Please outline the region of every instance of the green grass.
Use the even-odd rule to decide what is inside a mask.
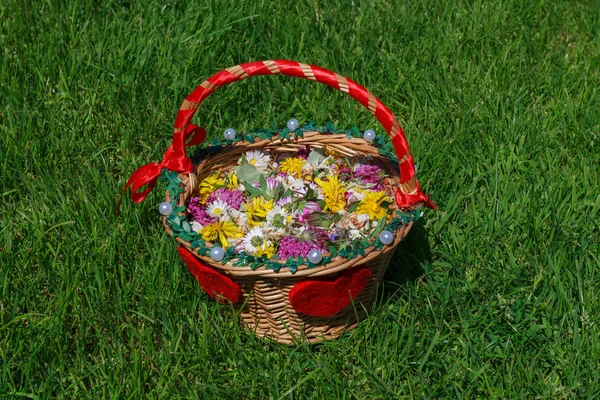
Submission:
[[[0,397],[223,398],[477,398],[564,398],[600,396],[600,93],[600,6],[594,1],[319,1],[170,2],[98,1],[7,1],[0,2]],[[423,189],[440,205],[440,212],[426,212],[425,222],[413,230],[396,255],[374,311],[358,328],[335,341],[292,348],[253,338],[239,327],[229,308],[211,303],[179,261],[173,240],[163,232],[156,212],[161,190],[157,190],[139,206],[125,200],[119,219],[114,208],[127,178],[138,166],[160,159],[169,142],[175,113],[186,95],[205,78],[223,68],[246,61],[276,58],[297,60],[331,69],[366,86],[396,113],[411,143]],[[240,82],[218,92],[204,104],[195,120],[215,136],[230,125],[239,130],[285,124],[290,117],[380,130],[374,118],[350,98],[313,82],[281,77],[267,77]]]

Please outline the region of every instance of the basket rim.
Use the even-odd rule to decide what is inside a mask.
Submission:
[[[391,245],[376,245],[378,238],[369,240],[367,245],[348,257],[327,252],[322,253],[326,261],[316,265],[306,262],[297,264],[293,269],[289,264],[289,260],[255,260],[251,265],[233,265],[240,260],[246,260],[254,256],[237,257],[231,256],[218,262],[211,259],[206,250],[200,252],[196,249],[210,249],[215,245],[211,242],[202,240],[202,246],[193,246],[191,241],[187,241],[175,235],[175,227],[169,223],[169,216],[163,216],[162,221],[167,233],[175,238],[180,244],[188,249],[197,257],[208,264],[232,275],[243,276],[253,275],[260,276],[266,276],[270,275],[279,277],[312,275],[317,276],[329,274],[364,263],[377,256],[394,250],[409,231],[412,225],[420,216],[421,202],[402,211],[395,207],[393,213],[396,225],[393,229],[395,240]],[[361,137],[356,137],[362,133],[357,129],[337,131],[330,122],[325,129],[317,127],[312,123],[303,126],[304,129],[293,137],[289,137],[289,131],[282,133],[286,128],[269,131],[264,129],[259,131],[263,133],[263,137],[247,135],[241,135],[241,140],[213,141],[208,153],[208,157],[195,164],[195,172],[206,162],[219,153],[224,153],[229,149],[238,148],[237,151],[247,151],[253,148],[260,148],[267,143],[271,146],[288,145],[298,141],[309,140],[320,135],[328,136],[334,139],[342,134],[360,147],[368,147],[372,151],[375,147],[383,158],[392,162],[385,166],[390,177],[398,178],[393,172],[393,161],[377,143],[369,143]],[[195,173],[185,173],[175,174],[171,173],[170,178],[176,177],[179,181],[179,190],[165,190],[167,201],[172,203],[178,211],[175,215],[185,218],[186,201],[190,196],[193,190],[190,186],[190,180],[195,181]],[[391,183],[393,189],[397,188],[398,183],[397,179]],[[275,268],[266,268],[275,264],[280,266]],[[407,217],[403,220],[399,213]],[[257,263],[259,267],[250,266]],[[305,133],[309,139],[303,138]],[[272,133],[278,134],[277,139]],[[384,138],[380,143],[386,143]],[[284,151],[292,149],[281,149]],[[285,137],[280,137],[286,133]]]

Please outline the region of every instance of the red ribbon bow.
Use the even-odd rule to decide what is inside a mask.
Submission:
[[[145,165],[139,168],[131,175],[124,188],[123,193],[130,187],[132,188],[131,199],[137,203],[141,203],[154,187],[163,168],[176,172],[185,173],[193,172],[193,162],[185,153],[185,146],[193,146],[202,143],[206,137],[206,129],[190,124],[185,131],[174,135],[173,143],[167,150],[164,155],[163,160],[159,163],[154,162]],[[143,186],[148,186],[145,190],[139,191]],[[119,200],[119,207],[121,202]]]

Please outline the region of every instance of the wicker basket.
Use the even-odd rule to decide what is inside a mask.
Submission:
[[[347,156],[369,155],[386,165],[389,176],[385,182],[396,195],[395,212],[419,209],[423,204],[432,208],[436,207],[421,191],[415,176],[413,160],[403,133],[395,117],[378,99],[357,83],[325,69],[291,61],[265,61],[239,65],[219,72],[198,86],[184,101],[177,116],[172,146],[168,149],[162,162],[149,164],[137,170],[126,184],[132,187],[132,199],[139,203],[152,188],[163,168],[177,173],[181,188],[177,194],[167,190],[167,201],[176,204],[175,212],[183,216],[185,207],[195,189],[195,185],[212,172],[226,170],[236,163],[242,153],[256,148],[271,153],[288,153],[304,146],[319,147],[325,146]],[[179,251],[188,267],[202,285],[212,279],[223,280],[240,296],[208,291],[212,298],[233,300],[246,326],[258,336],[271,338],[281,343],[291,344],[300,340],[315,342],[338,337],[341,333],[356,326],[371,308],[377,290],[397,246],[410,230],[413,222],[407,221],[396,229],[394,242],[388,246],[368,246],[361,255],[349,259],[329,254],[328,262],[317,266],[300,265],[295,272],[283,268],[277,271],[263,267],[235,266],[233,262],[216,262],[189,242],[179,237],[175,238],[180,244]],[[373,113],[388,133],[399,159],[399,168],[391,165],[390,160],[382,156],[376,147],[363,139],[350,138],[343,134],[323,134],[318,131],[304,131],[303,135],[282,139],[278,136],[260,140],[231,142],[221,151],[205,157],[196,166],[185,154],[184,146],[198,144],[206,138],[205,130],[189,123],[200,103],[219,87],[251,76],[279,74],[319,81],[348,94],[357,100]],[[311,301],[327,301],[330,296],[337,296],[337,301],[328,311],[315,313],[297,305],[302,296],[312,296]],[[172,226],[165,215],[163,222],[168,233],[173,235]]]

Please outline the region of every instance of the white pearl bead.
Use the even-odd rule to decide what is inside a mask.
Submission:
[[[392,232],[385,230],[380,233],[379,238],[382,243],[386,245],[393,243],[394,239]]]
[[[309,252],[307,257],[309,261],[313,264],[317,264],[321,262],[323,257],[322,254],[322,252],[316,249],[314,249]]]
[[[231,140],[235,139],[236,135],[236,131],[232,128],[229,128],[224,131],[224,135],[225,139],[230,140]]]
[[[162,215],[168,215],[172,212],[173,208],[170,202],[162,202],[159,206],[159,213]]]
[[[210,256],[212,260],[217,261],[217,262],[222,260],[224,257],[224,251],[221,247],[215,246],[210,251]]]
[[[372,143],[374,140],[376,136],[375,132],[372,130],[366,130],[364,133],[364,139],[367,141]]]
[[[299,122],[296,120],[298,119],[291,118],[287,123],[287,128],[291,131],[295,131],[299,126]]]

